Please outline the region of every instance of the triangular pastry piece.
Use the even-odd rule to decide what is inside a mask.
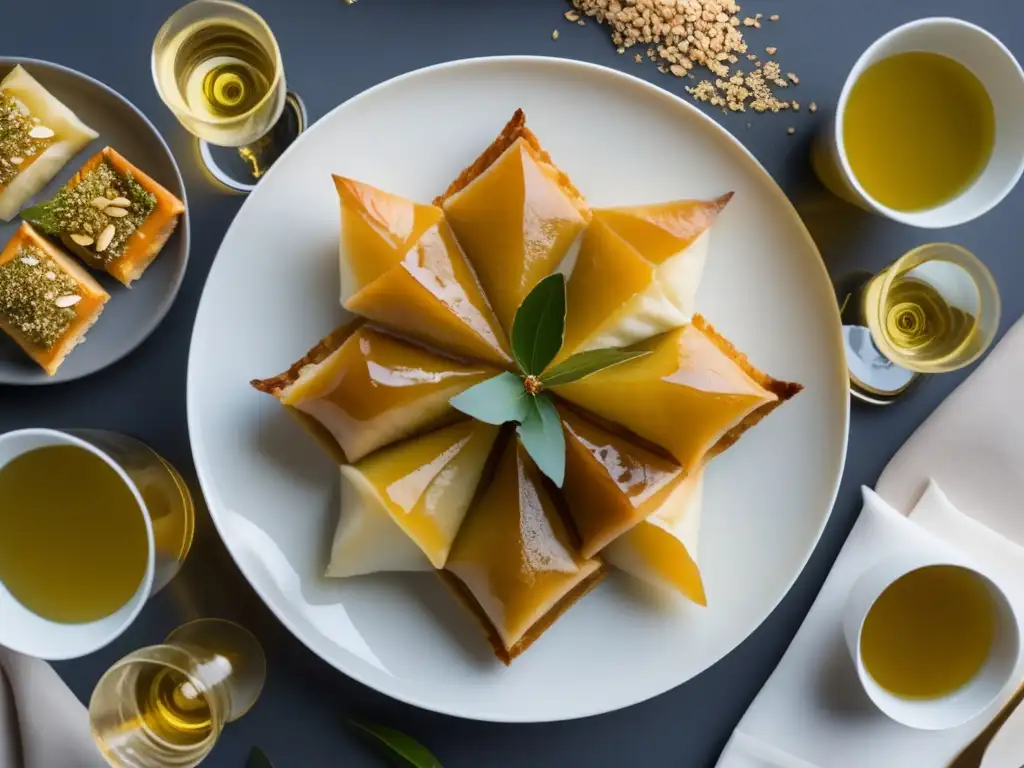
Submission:
[[[506,442],[492,479],[486,481],[462,524],[442,576],[482,625],[499,659],[507,664],[540,636],[567,608],[600,581],[605,572],[601,561],[580,557],[541,474],[515,436]]]
[[[4,153],[0,167],[0,220],[8,221],[63,168],[68,161],[99,134],[80,120],[72,111],[48,91],[22,65],[16,65],[0,82],[0,122],[3,126]]]
[[[492,145],[434,202],[442,205],[447,218],[473,266],[503,328],[510,333],[516,311],[523,300],[540,280],[555,271],[575,246],[590,214],[582,197],[564,174],[555,167],[535,136],[525,127],[525,116],[520,109]]]
[[[602,552],[603,559],[611,565],[642,581],[664,589],[677,591],[699,605],[707,605],[705,591],[697,560],[703,485],[703,471],[698,471],[675,486],[669,495],[650,516],[607,546]]]
[[[341,467],[342,487],[342,507],[327,576],[349,576],[385,570],[420,570],[424,558],[409,556],[408,547],[395,544],[392,528],[411,541],[435,569],[443,567],[459,528],[472,500],[499,431],[498,427],[472,420],[466,420],[379,450],[355,464]]]
[[[653,513],[684,479],[685,474],[681,466],[672,459],[600,427],[562,405],[559,409],[566,441],[566,471],[562,489],[569,512],[581,541],[581,555],[591,557]]]
[[[598,372],[581,380],[552,388],[558,395],[666,450],[689,472],[701,466],[705,458],[720,453],[769,412],[802,389],[801,385],[778,381],[757,370],[726,340],[714,331],[699,315],[695,315],[692,324],[640,343],[635,348],[649,350],[651,354]]]
[[[596,209],[584,235],[567,281],[567,312],[565,340],[558,359],[591,349],[626,346],[678,327],[690,321],[707,256],[711,227],[720,212],[732,197],[730,193],[713,200],[683,200],[655,205]]]
[[[439,207],[416,203],[353,180],[335,176],[341,207],[341,232],[339,250],[342,304],[346,309],[446,352],[505,366],[511,362],[505,338],[474,274]]]
[[[334,457],[344,456],[348,462],[355,462],[375,450],[396,441],[456,421],[460,414],[449,405],[450,398],[479,382],[496,375],[496,370],[443,357],[363,324],[350,332],[340,330],[316,347],[285,373],[270,379],[252,381],[254,387],[275,396],[282,404],[298,410],[316,422],[320,439],[328,437],[340,451],[331,451]]]

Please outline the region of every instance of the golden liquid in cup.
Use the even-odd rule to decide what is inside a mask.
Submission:
[[[100,458],[83,449],[68,445],[40,447],[16,458],[0,469],[0,581],[23,606],[40,616],[58,622],[73,623],[94,621],[114,612],[130,601],[145,575],[148,556],[146,526],[136,499],[118,474]]]
[[[995,142],[995,118],[992,102],[982,83],[968,68],[953,59],[934,53],[917,51],[895,54],[868,67],[855,82],[847,99],[842,127],[843,143],[852,172],[869,196],[890,209],[907,212],[926,210],[950,201],[973,183],[988,163]]]
[[[897,696],[909,699],[935,699],[954,692],[969,682],[985,664],[994,642],[996,626],[996,607],[986,585],[975,575],[964,569],[951,566],[930,566],[912,572],[902,577],[887,588],[871,608],[865,620],[861,635],[861,657],[867,671],[878,685]]]

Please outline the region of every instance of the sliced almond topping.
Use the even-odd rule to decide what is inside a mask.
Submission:
[[[100,234],[97,238],[95,248],[97,252],[103,252],[110,244],[115,234],[115,228],[113,224],[109,224]]]
[[[24,158],[19,156],[15,156],[10,158],[10,162],[14,165],[20,165],[24,162]]]
[[[102,210],[109,206],[111,203],[111,201],[104,197],[100,196],[95,198],[91,201],[91,205]]]
[[[110,205],[120,207],[131,207],[131,201],[124,197],[117,197],[109,201]]]
[[[20,259],[22,263],[28,266],[35,266],[39,264],[38,259],[30,256],[26,256]]]
[[[126,217],[130,212],[125,208],[111,206],[104,209],[103,213],[110,217],[117,218]]]
[[[82,297],[77,295],[67,295],[58,297],[54,302],[57,307],[62,308],[67,308],[75,305],[80,302]]]
[[[36,125],[29,131],[29,136],[34,139],[43,139],[52,138],[55,134],[53,130],[46,126],[42,125]]]
[[[88,235],[77,233],[75,233],[70,235],[71,240],[80,246],[86,247],[94,243],[94,238]]]
[[[51,280],[55,280],[57,276],[55,272],[51,271],[49,271],[45,273],[45,275],[46,279]]]

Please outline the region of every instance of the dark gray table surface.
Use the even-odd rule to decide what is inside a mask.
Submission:
[[[731,731],[780,658],[812,602],[859,509],[859,485],[873,483],[895,450],[965,376],[967,370],[930,379],[907,400],[882,410],[853,404],[847,469],[831,521],[809,565],[782,604],[744,644],[707,672],[667,694],[623,711],[572,722],[530,725],[501,725],[466,721],[414,709],[359,685],[311,654],[278,623],[235,568],[204,512],[200,515],[196,544],[180,577],[146,607],[139,620],[112,646],[80,660],[56,664],[59,673],[84,701],[103,670],[132,649],[157,642],[183,620],[204,614],[241,621],[258,635],[269,655],[269,679],[260,701],[248,715],[228,727],[206,765],[241,768],[252,745],[263,747],[278,768],[373,767],[388,762],[346,728],[346,719],[355,714],[400,728],[428,745],[447,768],[509,767],[560,768],[565,766],[687,768],[713,765]],[[48,59],[90,74],[124,94],[149,116],[174,149],[187,184],[193,230],[192,260],[180,296],[165,321],[142,347],[120,363],[85,380],[47,388],[0,388],[0,431],[32,426],[105,428],[130,433],[146,441],[183,471],[197,492],[186,425],[185,378],[191,329],[204,281],[222,237],[243,199],[217,193],[197,170],[191,140],[159,101],[150,77],[149,54],[153,35],[180,0],[7,0],[2,3],[2,53]],[[799,101],[817,101],[818,113],[747,116],[708,111],[755,154],[798,206],[834,278],[854,269],[876,270],[911,247],[934,239],[958,242],[978,254],[992,270],[1005,301],[1001,333],[1024,312],[1023,184],[992,212],[972,224],[939,232],[909,229],[866,214],[827,195],[811,175],[807,146],[814,127],[826,118],[855,59],[878,35],[899,24],[922,16],[957,15],[990,29],[1024,59],[1024,4],[1008,0],[826,0],[750,1],[744,12],[782,15],[779,22],[746,32],[753,49],[774,45],[785,70],[800,74]],[[289,85],[302,94],[312,120],[372,85],[410,70],[451,59],[500,54],[531,54],[576,58],[623,70],[681,94],[683,82],[615,52],[606,30],[593,23],[578,28],[561,19],[568,4],[558,0],[383,0],[249,0],[273,27],[283,52]]]

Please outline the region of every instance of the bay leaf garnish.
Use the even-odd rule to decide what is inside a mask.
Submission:
[[[516,313],[513,324],[511,339],[513,354],[522,373],[526,375],[540,375],[557,354],[562,345],[564,335],[566,308],[566,292],[564,276],[557,272],[541,280],[525,298]]]

